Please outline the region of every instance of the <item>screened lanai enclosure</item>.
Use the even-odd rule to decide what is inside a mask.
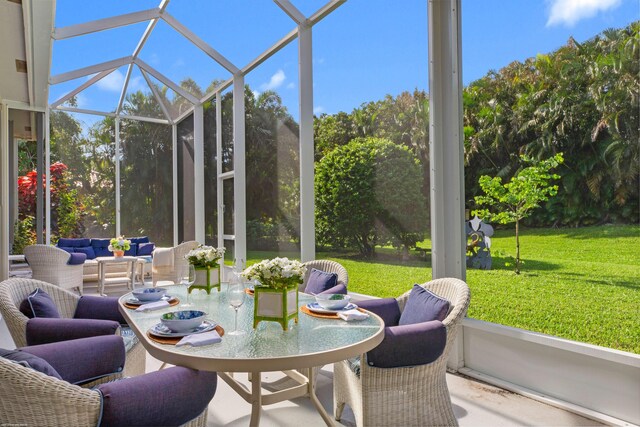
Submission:
[[[26,239],[53,245],[60,237],[148,236],[158,246],[169,247],[190,240],[226,249],[227,260],[246,266],[248,252],[287,256],[305,261],[315,260],[317,247],[328,231],[317,219],[316,179],[318,171],[314,141],[314,36],[322,31],[322,21],[340,13],[347,0],[284,0],[216,3],[217,7],[202,7],[207,17],[192,25],[184,10],[198,6],[187,1],[151,0],[114,4],[108,17],[85,10],[92,20],[80,23],[72,16],[56,16],[56,0],[0,0],[0,38],[4,41],[0,50],[0,281],[9,277],[9,259]],[[412,187],[388,180],[383,167],[374,171],[372,194],[381,194],[390,223],[377,225],[394,240],[392,226],[431,239],[430,258],[433,278],[454,277],[464,280],[466,242],[464,201],[461,42],[461,0],[428,0],[426,23],[428,38],[428,127],[419,185]],[[467,318],[447,365],[451,369],[605,422],[640,422],[637,406],[640,361],[629,354]],[[284,78],[276,72],[266,85],[256,76],[264,67],[279,68],[289,65],[287,106],[272,81]],[[167,76],[172,66],[186,67],[195,77],[176,81]],[[415,201],[398,204],[393,195],[416,190]],[[83,66],[71,69],[64,59],[73,54]],[[335,206],[340,219],[351,215],[350,206]],[[251,44],[237,36],[240,31],[249,32]],[[602,389],[616,395],[602,400]]]

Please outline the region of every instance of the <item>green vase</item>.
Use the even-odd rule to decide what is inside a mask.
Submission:
[[[210,295],[212,288],[217,288],[218,291],[220,291],[221,285],[221,271],[220,266],[216,267],[196,267],[196,281],[194,285],[190,286],[188,292],[191,293],[195,289],[200,289],[205,290]],[[217,280],[216,277],[216,270],[217,272]]]
[[[295,323],[298,323],[298,284],[293,287],[281,289],[275,289],[258,285],[254,289],[254,318],[253,327],[256,328],[261,321],[273,321],[279,323],[282,327],[284,331],[288,330],[289,320],[294,319]]]

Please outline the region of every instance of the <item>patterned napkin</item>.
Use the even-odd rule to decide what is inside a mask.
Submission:
[[[351,321],[355,321],[364,320],[368,318],[369,314],[362,312],[357,309],[353,309],[349,310],[343,311],[337,313],[340,318],[348,322]]]
[[[135,311],[139,312],[143,312],[157,310],[170,306],[170,302],[162,300],[164,301],[158,301],[150,303],[144,304],[137,308]]]
[[[175,345],[177,347],[183,346],[188,344],[195,347],[218,343],[222,340],[220,336],[216,330],[211,331],[202,333],[194,334],[186,336]]]

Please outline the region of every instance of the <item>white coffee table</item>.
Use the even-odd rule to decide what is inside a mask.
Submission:
[[[126,284],[129,289],[133,289],[135,280],[136,267],[138,266],[138,258],[133,256],[112,257],[97,257],[96,260],[98,264],[98,290],[99,294],[104,296],[104,285],[122,284]],[[107,265],[121,264],[126,262],[127,266],[120,276],[120,274],[114,275],[112,272],[108,278],[106,274]]]

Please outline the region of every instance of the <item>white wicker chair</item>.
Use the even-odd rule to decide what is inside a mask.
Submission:
[[[82,426],[97,426],[101,416],[101,397],[99,391],[85,388],[63,381],[34,370],[0,358],[0,421],[0,425],[49,426],[53,427]],[[183,427],[206,427],[207,409],[196,418],[183,425]]]
[[[19,309],[21,302],[32,292],[37,288],[44,290],[53,300],[62,318],[73,318],[80,296],[59,287],[35,279],[13,278],[0,283],[0,313],[5,320],[9,331],[16,347],[23,347],[27,345],[26,336],[26,326],[29,319]],[[146,357],[146,351],[140,342],[136,340],[135,344],[127,351],[126,365],[123,372],[124,376],[136,376],[145,373]]]
[[[340,420],[345,404],[349,405],[354,413],[357,426],[457,426],[446,381],[446,365],[449,353],[457,335],[457,331],[461,321],[465,317],[470,301],[470,292],[466,283],[458,279],[445,278],[433,280],[421,286],[446,299],[451,303],[451,310],[443,322],[446,328],[446,346],[441,356],[430,364],[409,367],[389,368],[378,368],[369,366],[364,362],[366,355],[361,355],[360,376],[356,375],[347,361],[334,364],[334,397],[335,419]],[[396,299],[402,311],[409,295],[409,291]]]
[[[185,256],[189,251],[199,246],[199,243],[195,241],[186,241],[173,248],[173,257],[174,255],[173,265],[169,266],[162,265],[158,265],[156,261],[156,257],[154,257],[152,267],[152,278],[153,286],[156,287],[158,281],[170,281],[175,283],[179,283],[179,275],[180,273],[188,263]]]
[[[25,258],[29,265],[32,271],[32,278],[56,285],[66,289],[72,289],[77,288],[79,293],[82,294],[83,288],[83,265],[67,265],[71,254],[63,250],[53,246],[37,244],[25,247],[24,252]]]
[[[341,284],[348,285],[348,274],[346,269],[342,265],[337,262],[329,260],[312,260],[314,261],[309,261],[303,264],[307,267],[307,271],[302,284],[300,285],[299,290],[300,292],[304,292],[306,288],[307,282],[312,268],[326,272],[331,273],[336,273],[338,276],[338,285]]]

